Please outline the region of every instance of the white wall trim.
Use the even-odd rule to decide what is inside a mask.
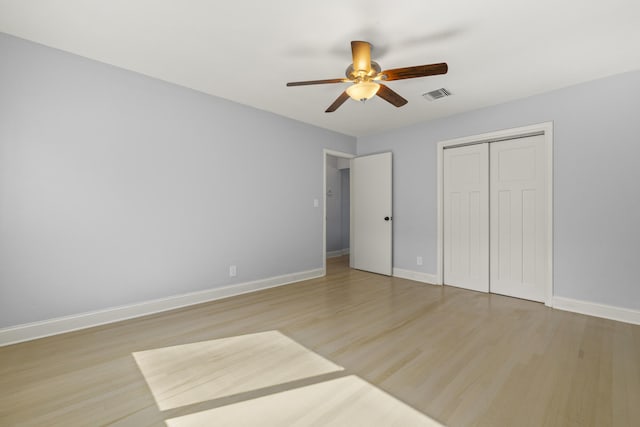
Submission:
[[[437,285],[437,275],[426,273],[408,270],[396,268],[393,268],[393,276],[425,283]]]
[[[62,317],[0,329],[0,346],[3,346],[101,325],[152,314],[192,305],[220,299],[324,276],[325,272],[324,267],[312,270],[293,273],[201,291],[184,294],[138,303]]]
[[[640,311],[585,301],[557,296],[553,298],[552,308],[556,309],[593,316],[633,324],[640,325]]]
[[[330,251],[326,252],[326,257],[328,258],[339,257],[344,255],[348,255],[350,253],[350,249],[349,248],[345,248],[340,250]]]
[[[443,284],[444,257],[443,252],[444,237],[443,214],[443,176],[444,148],[467,145],[501,139],[521,137],[525,135],[543,132],[545,137],[545,145],[548,169],[547,174],[548,179],[547,186],[547,238],[548,244],[547,251],[548,273],[547,271],[545,305],[552,306],[553,296],[553,122],[545,122],[532,125],[502,130],[443,141],[437,143],[437,261],[436,284]]]

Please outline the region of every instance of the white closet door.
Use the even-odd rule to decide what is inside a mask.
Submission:
[[[489,292],[489,151],[487,143],[444,149],[444,284],[478,291]]]
[[[545,301],[547,270],[547,170],[544,136],[533,136],[524,138],[490,143],[490,203],[491,217],[490,256],[491,262],[490,273],[491,292],[536,301]]]

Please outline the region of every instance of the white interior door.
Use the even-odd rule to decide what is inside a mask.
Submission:
[[[352,268],[388,275],[392,275],[392,152],[358,157],[351,160],[351,249],[350,260]]]
[[[543,135],[534,136],[491,143],[490,152],[490,198],[491,220],[490,226],[491,292],[541,302],[545,300],[547,269],[547,165]]]
[[[478,291],[489,292],[489,154],[488,143],[444,149],[444,205],[443,209],[444,235],[444,284]]]

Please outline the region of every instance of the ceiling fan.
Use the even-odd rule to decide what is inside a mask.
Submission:
[[[389,81],[422,77],[447,73],[448,67],[446,63],[440,63],[392,69],[381,71],[380,65],[371,60],[371,44],[365,41],[351,41],[353,62],[346,70],[346,78],[293,82],[286,83],[288,87],[320,84],[339,83],[353,83],[326,109],[327,113],[337,110],[349,97],[359,101],[365,101],[377,95],[398,108],[405,105],[408,101],[380,81]]]

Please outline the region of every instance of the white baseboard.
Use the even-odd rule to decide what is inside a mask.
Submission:
[[[552,308],[572,312],[629,323],[640,325],[640,311],[613,306],[606,305],[568,298],[563,297],[553,296]]]
[[[325,270],[320,268],[307,271],[294,273],[206,290],[179,295],[128,305],[116,307],[57,318],[0,329],[0,346],[4,346],[35,339],[138,317],[242,294],[324,276]]]
[[[344,248],[346,249],[342,249],[333,251],[329,251],[326,253],[326,257],[328,258],[339,257],[344,255],[348,255],[350,252],[349,248]]]
[[[396,277],[412,280],[426,283],[431,284],[437,284],[437,275],[396,268],[393,268],[393,276]]]

